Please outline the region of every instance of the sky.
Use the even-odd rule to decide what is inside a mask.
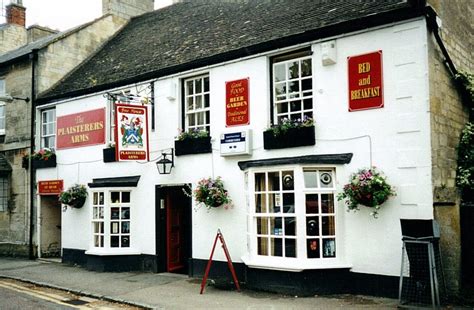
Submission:
[[[62,31],[93,20],[101,16],[102,12],[102,0],[23,0],[23,4],[26,8],[26,25],[29,26],[35,24]],[[155,0],[155,9],[171,4],[173,0]],[[3,1],[4,5],[8,4],[11,0],[0,0],[0,5]],[[0,19],[0,23],[5,23],[3,16]]]

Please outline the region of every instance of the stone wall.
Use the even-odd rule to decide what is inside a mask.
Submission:
[[[468,120],[468,109],[462,102],[449,71],[444,63],[444,57],[432,34],[429,40],[429,74],[431,125],[432,163],[433,190],[434,196],[434,215],[441,227],[441,250],[448,290],[452,294],[458,294],[461,283],[461,240],[460,217],[460,196],[455,184],[457,161],[457,147],[461,131]],[[471,19],[473,8],[472,2],[460,0],[450,1],[434,0],[429,2],[437,12],[442,21],[441,37],[457,69],[472,72],[473,32]]]
[[[4,53],[15,49],[25,44],[27,40],[27,33],[25,28],[17,25],[9,24],[0,25],[0,55]]]
[[[37,86],[38,94],[48,89],[88,57],[121,28],[127,21],[117,16],[107,15],[86,26],[82,29],[71,34],[67,35],[52,43],[47,48],[40,50],[38,64]]]
[[[103,15],[108,14],[113,14],[121,17],[126,19],[149,12],[154,10],[154,0],[102,0],[102,11]]]

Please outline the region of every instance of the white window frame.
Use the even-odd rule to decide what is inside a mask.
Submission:
[[[197,76],[183,79],[184,91],[183,97],[184,103],[184,131],[203,130],[210,132],[210,105],[211,107],[210,98],[210,78],[209,73]],[[198,81],[200,81],[201,85],[201,90],[197,89]],[[206,81],[207,80],[208,90],[205,89]],[[203,116],[201,120],[199,120],[199,116]],[[194,122],[190,122],[191,118],[193,118]],[[192,89],[189,87],[192,82]]]
[[[314,61],[312,55],[300,56],[295,53],[295,57],[279,61],[272,62],[272,80],[271,84],[273,96],[273,124],[275,125],[280,124],[283,119],[299,120],[303,120],[305,116],[308,117],[314,118],[314,70],[313,65]],[[289,75],[289,67],[293,62],[298,62],[298,77],[292,79]],[[310,67],[311,71],[310,75],[302,76],[302,63],[308,60],[310,61]],[[277,68],[284,66],[285,76],[283,79],[278,80]],[[290,84],[295,83],[298,85],[298,90],[290,93]],[[284,88],[284,94],[278,94],[277,89],[278,84]],[[311,88],[303,91],[303,83],[311,83]],[[279,106],[286,106],[286,110],[279,111]],[[310,102],[310,106],[305,106],[305,102]],[[299,102],[301,108],[296,108]]]
[[[4,176],[0,177],[0,212],[5,212],[8,210],[9,190],[9,180],[8,176]]]
[[[247,171],[248,175],[246,178],[248,201],[248,216],[247,231],[248,253],[242,257],[243,262],[250,267],[257,268],[282,270],[289,271],[301,271],[307,269],[348,268],[351,266],[346,263],[343,247],[344,240],[341,239],[341,230],[339,220],[342,212],[338,209],[338,203],[336,198],[337,192],[337,187],[336,189],[338,168],[334,166],[326,165],[287,165],[283,166],[279,166],[260,168],[251,168]],[[294,181],[295,204],[296,230],[296,257],[279,257],[268,255],[258,255],[257,228],[257,218],[255,198],[255,174],[264,172],[267,173],[276,171],[293,171]],[[336,240],[336,257],[307,258],[307,240],[315,238],[310,236],[308,238],[306,231],[306,211],[305,198],[307,194],[313,194],[318,191],[322,194],[329,193],[333,194],[334,200],[334,208],[335,234],[330,236],[321,236],[321,223],[319,226],[319,238],[325,238],[334,237]],[[314,188],[305,188],[303,169],[331,170],[333,178],[333,187],[324,189],[320,191]]]
[[[100,255],[112,254],[116,255],[127,254],[140,254],[134,247],[138,235],[134,232],[136,224],[134,222],[134,215],[136,206],[133,205],[133,188],[94,188],[91,192],[91,213],[90,217],[91,221],[91,229],[90,248],[85,254]],[[129,193],[130,202],[112,202],[112,192],[119,192],[121,197],[121,193],[125,192]],[[119,247],[111,247],[111,241],[113,237],[119,237]],[[123,208],[128,208],[129,212],[129,219],[121,219]],[[112,209],[119,208],[119,218],[112,220]],[[129,246],[121,246],[122,237],[128,237]],[[128,222],[128,233],[121,231],[123,222]],[[113,223],[117,223],[118,233],[114,233],[111,231]],[[100,200],[100,193],[103,193],[103,201]],[[98,215],[102,212],[102,216]],[[100,227],[102,224],[102,230]]]
[[[55,149],[56,147],[56,108],[53,108],[49,109],[41,110],[41,143],[41,148],[46,148]],[[49,113],[54,113],[51,121],[44,122],[44,115],[46,115]],[[45,127],[47,128],[48,125],[53,125],[53,129],[52,132],[49,132],[45,133]],[[50,144],[45,142],[50,140],[54,141]]]

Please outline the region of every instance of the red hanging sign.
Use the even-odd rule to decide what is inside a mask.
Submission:
[[[382,55],[382,51],[380,49],[379,51],[362,55],[348,57],[348,62],[349,108],[349,112],[368,109],[380,108],[384,107],[383,94]]]
[[[73,114],[57,117],[57,125],[56,136],[57,140],[56,147],[60,149],[80,147],[101,144],[105,144],[105,108]]]
[[[41,195],[58,195],[62,192],[64,184],[64,180],[47,180],[45,181],[39,181],[38,184],[38,194]]]
[[[116,137],[116,147],[117,157],[119,161],[148,161],[149,157],[148,130],[148,118],[147,107],[143,106],[123,104],[117,104],[116,107],[115,119]]]
[[[244,79],[226,82],[226,127],[243,125],[247,125],[250,123],[249,114],[249,78]]]

